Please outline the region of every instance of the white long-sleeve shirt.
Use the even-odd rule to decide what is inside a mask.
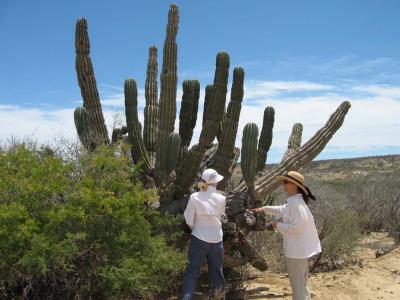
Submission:
[[[221,217],[225,212],[226,199],[224,195],[218,194],[215,187],[209,186],[207,190],[198,192],[191,195],[184,213],[185,221],[192,230],[192,235],[206,242],[215,243],[222,241],[223,234],[222,230]]]
[[[289,197],[285,205],[277,206],[265,206],[264,210],[266,214],[274,215],[282,218],[283,222],[279,222],[277,225],[277,229],[283,236],[284,255],[289,258],[294,258],[301,259],[308,258],[316,254],[321,252],[321,246],[314,220],[313,215],[304,201],[301,194],[296,194],[296,195]]]

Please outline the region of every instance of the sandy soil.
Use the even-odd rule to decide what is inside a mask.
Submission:
[[[400,300],[400,247],[379,258],[375,258],[375,250],[390,246],[393,242],[383,234],[375,234],[364,241],[363,246],[358,253],[363,262],[360,266],[353,266],[330,272],[311,275],[309,281],[313,299],[322,300],[338,299],[343,300],[352,299],[368,300],[383,299],[387,300],[392,299]],[[255,278],[248,282],[248,299],[291,299],[291,290],[288,278],[284,274],[268,273],[260,273],[254,272]]]

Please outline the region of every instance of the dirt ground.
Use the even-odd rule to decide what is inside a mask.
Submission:
[[[330,272],[310,275],[309,284],[312,294],[312,299],[321,300],[339,299],[342,300],[353,300],[400,299],[400,247],[379,258],[375,258],[375,251],[392,245],[394,242],[383,233],[378,234],[374,234],[363,241],[363,245],[357,254],[362,259],[363,263],[361,266],[352,266]],[[255,270],[253,274],[256,278],[249,281],[247,291],[248,294],[247,299],[291,299],[291,290],[288,278],[283,274],[271,273],[267,272],[258,274]]]

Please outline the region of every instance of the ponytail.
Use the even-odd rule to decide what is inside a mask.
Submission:
[[[297,190],[298,188],[298,192],[302,194],[303,199],[306,204],[307,205],[308,205],[310,197],[309,196],[304,190],[298,187]]]
[[[204,180],[200,180],[197,185],[200,190],[203,191],[207,191],[208,189],[208,185]]]
[[[309,188],[305,186],[306,190],[307,188],[308,193],[305,192],[302,188],[298,187],[297,188],[298,192],[302,194],[303,199],[307,206],[308,204],[310,199],[314,200],[315,202],[316,198],[315,197],[311,192]]]

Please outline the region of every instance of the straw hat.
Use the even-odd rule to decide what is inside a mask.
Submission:
[[[300,188],[308,195],[310,194],[309,188],[305,186],[305,183],[304,176],[298,172],[294,171],[290,171],[282,176],[277,176],[277,180],[281,182],[286,181],[290,182],[294,184]]]

